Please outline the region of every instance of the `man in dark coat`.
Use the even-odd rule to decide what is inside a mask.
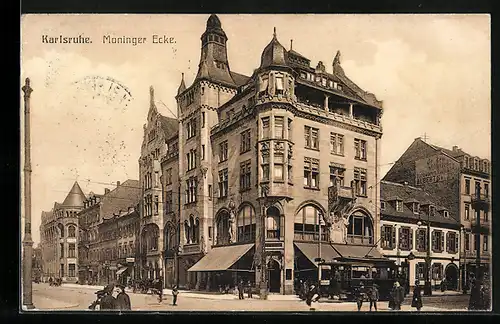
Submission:
[[[253,288],[251,283],[250,280],[249,280],[247,284],[248,294],[248,298],[252,298],[253,294],[252,296],[253,291],[252,293],[252,288]]]
[[[395,281],[393,289],[392,294],[394,306],[393,310],[401,310],[401,304],[403,303],[404,299],[404,290],[401,286],[398,281]]]
[[[379,299],[379,294],[378,285],[374,283],[370,290],[369,295],[370,307],[370,311],[372,311],[372,307],[374,307],[376,312],[377,310],[377,302]]]
[[[364,300],[365,298],[365,289],[364,284],[362,281],[359,286],[360,287],[355,288],[354,291],[354,295],[356,300],[357,306],[358,311],[360,311]]]
[[[131,310],[131,304],[129,295],[125,292],[125,287],[122,285],[117,285],[117,287],[120,291],[117,296],[116,299],[116,303],[117,309],[124,310]]]
[[[244,281],[240,280],[237,286],[239,297],[240,300],[243,300],[244,298],[244,287],[243,282]]]
[[[413,292],[413,296],[412,300],[411,307],[415,307],[419,312],[422,307],[423,306],[421,294],[422,294],[422,288],[420,285],[419,279],[415,281],[415,286]]]
[[[116,301],[115,296],[114,298],[112,294],[113,292],[113,285],[109,285],[104,288],[104,294],[99,303],[100,307],[100,310],[112,310],[116,309]]]

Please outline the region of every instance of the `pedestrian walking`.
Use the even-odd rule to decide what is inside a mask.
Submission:
[[[117,285],[117,289],[119,289],[119,292],[116,297],[116,303],[117,309],[124,310],[131,310],[131,304],[129,295],[125,292],[125,286],[121,285]]]
[[[356,301],[358,311],[360,311],[362,307],[364,299],[365,299],[365,289],[363,281],[362,283],[361,281],[359,287],[355,288],[354,293]]]
[[[419,312],[423,305],[422,300],[422,288],[420,285],[419,279],[415,281],[415,286],[413,292],[413,296],[412,300],[411,307],[415,307]]]
[[[160,277],[157,282],[156,284],[156,288],[158,296],[158,300],[160,304],[161,303],[163,299],[163,281],[161,277]]]
[[[394,304],[393,310],[401,310],[401,305],[404,300],[404,290],[401,286],[398,281],[396,281],[393,288],[392,292],[393,306]]]
[[[312,284],[309,289],[308,292],[306,300],[306,304],[309,306],[311,311],[315,311],[315,310],[319,309],[319,300],[320,296],[319,295],[318,290],[314,284]]]
[[[377,311],[377,302],[379,299],[379,293],[378,286],[375,282],[372,286],[372,289],[371,287],[369,296],[370,306],[370,311],[372,311],[372,307],[374,307],[375,311]]]
[[[248,290],[247,295],[248,293],[248,298],[252,298],[252,290],[253,288],[251,283],[250,280],[249,280],[247,284],[247,288]]]
[[[172,291],[173,300],[172,304],[173,306],[177,306],[177,299],[179,292],[177,286],[178,285],[174,285]]]
[[[244,300],[244,289],[243,280],[240,280],[237,286],[238,294],[238,296],[240,300]]]
[[[116,309],[116,300],[114,296],[113,295],[113,290],[114,286],[112,285],[108,285],[104,288],[103,292],[104,292],[103,296],[100,300],[99,304],[100,306],[100,310],[112,310]]]

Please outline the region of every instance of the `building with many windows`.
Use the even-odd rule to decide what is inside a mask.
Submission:
[[[78,219],[77,215],[84,207],[85,195],[76,181],[62,204],[55,202],[53,209],[49,212],[42,212],[42,216],[40,228],[41,241],[43,264],[43,281],[50,277],[55,278],[61,278],[63,282],[76,282],[78,279],[78,270],[77,266],[78,262],[77,244],[78,238]]]
[[[471,155],[454,146],[451,150],[433,145],[418,137],[408,148],[388,172],[383,179],[399,183],[406,181],[411,185],[420,187],[435,197],[436,202],[443,206],[459,219],[463,227],[460,258],[462,283],[466,282],[469,273],[475,272],[477,252],[479,248],[481,267],[488,272],[491,262],[491,193],[491,168],[489,160]],[[479,186],[484,207],[473,211],[474,196]],[[476,217],[480,218],[479,224]]]
[[[196,78],[188,88],[182,80],[177,96],[179,123],[178,147],[180,199],[178,274],[181,287],[211,290],[241,280],[248,280],[266,291],[284,294],[292,294],[295,278],[314,278],[317,274],[315,258],[331,259],[338,256],[349,257],[382,256],[374,246],[379,236],[379,190],[377,173],[380,150],[382,103],[373,95],[362,90],[346,76],[340,62],[340,52],[336,56],[329,72],[322,62],[311,68],[310,60],[291,48],[287,50],[279,43],[276,31],[262,53],[260,65],[250,77],[231,71],[227,52],[228,38],[217,15],[211,15],[201,38],[201,57]],[[319,242],[323,242],[322,255],[317,254]],[[329,187],[334,189],[329,202]]]
[[[433,196],[421,189],[410,185],[406,182],[402,184],[382,180],[380,190],[380,231],[381,235],[379,248],[383,255],[395,261],[403,278],[403,282],[408,288],[413,286],[417,279],[423,287],[427,271],[432,285],[436,289],[446,278],[447,289],[456,290],[460,289],[459,280],[460,234],[461,225],[458,216],[436,202]],[[427,233],[430,228],[430,237]]]
[[[177,119],[163,116],[158,111],[155,103],[154,94],[154,90],[151,86],[150,91],[150,103],[147,118],[147,122],[144,126],[144,135],[141,147],[141,155],[139,159],[139,175],[141,191],[140,216],[140,239],[139,250],[136,262],[138,266],[138,277],[145,279],[155,279],[160,277],[164,277],[163,271],[164,265],[164,231],[165,225],[163,180],[165,177],[162,173],[162,168],[161,161],[167,156],[169,148],[167,146],[168,140],[178,135],[179,123]]]
[[[78,278],[81,284],[90,283],[105,284],[116,279],[117,273],[129,276],[134,275],[135,258],[139,228],[139,222],[138,207],[141,195],[140,181],[127,179],[124,183],[117,181],[117,187],[112,190],[106,188],[104,194],[101,195],[90,193],[88,198],[83,202],[84,206],[78,217],[80,233],[78,242],[79,266]]]

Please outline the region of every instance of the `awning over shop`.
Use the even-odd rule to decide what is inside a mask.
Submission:
[[[241,244],[243,245],[238,245],[218,247],[214,248],[194,265],[188,269],[189,272],[204,271],[225,271],[238,261],[242,257],[255,245],[253,244]]]
[[[314,258],[319,258],[318,251],[318,243],[304,243],[298,242],[294,244],[314,265],[318,265]],[[332,260],[341,256],[330,244],[326,243],[322,243],[321,248],[321,258],[328,262],[332,261]]]
[[[387,259],[378,251],[377,247],[369,246],[356,245],[342,244],[332,244],[333,248],[339,253],[342,258],[368,259]]]
[[[116,271],[116,275],[119,275],[126,271],[128,269],[125,267],[123,268],[121,268]]]

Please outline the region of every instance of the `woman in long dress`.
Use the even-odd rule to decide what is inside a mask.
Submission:
[[[422,292],[422,288],[420,285],[419,280],[418,280],[416,281],[415,282],[415,286],[413,292],[413,296],[412,300],[411,307],[415,307],[419,312],[423,305],[422,302],[422,298],[421,296]]]

